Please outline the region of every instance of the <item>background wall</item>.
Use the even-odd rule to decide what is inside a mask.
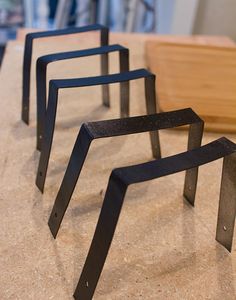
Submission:
[[[167,34],[171,32],[173,16],[174,15],[175,1],[176,0],[158,0],[157,2],[157,6],[156,8],[158,16],[157,17],[158,20],[157,25],[157,30],[159,34]]]
[[[200,34],[227,35],[236,40],[236,0],[199,0],[199,4],[198,9],[195,20],[193,31],[194,34]]]
[[[198,34],[221,35],[226,35],[236,40],[236,0],[158,0],[158,33],[163,34]]]

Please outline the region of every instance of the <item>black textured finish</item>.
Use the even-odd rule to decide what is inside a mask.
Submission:
[[[22,120],[27,124],[29,124],[29,116],[30,94],[30,80],[31,68],[33,45],[33,41],[36,39],[49,37],[56,36],[60,36],[80,33],[92,31],[100,31],[101,35],[100,42],[101,46],[105,46],[109,44],[109,30],[107,27],[97,24],[92,25],[81,27],[76,27],[57,30],[36,32],[27,34],[25,40],[24,56],[23,65],[23,80],[22,87],[23,85],[22,104]],[[101,63],[102,75],[108,75],[108,54],[103,54],[101,57]],[[105,88],[104,86],[103,93],[104,104],[108,103],[109,96],[109,92],[106,86]]]
[[[76,289],[74,295],[75,299],[91,300],[93,296],[107,256],[113,238],[128,186],[132,184],[146,181],[183,171],[187,169],[192,169],[223,157],[231,157],[232,164],[232,154],[234,157],[234,164],[236,167],[236,145],[224,137],[208,144],[196,149],[173,156],[150,162],[133,166],[116,169],[112,171],[110,178],[99,218],[93,239]],[[235,202],[232,214],[229,210],[231,223],[234,224],[236,208]],[[234,186],[234,194],[230,195],[235,197],[236,187],[235,180],[236,172],[234,172],[234,177],[231,178],[231,187]],[[227,235],[228,228],[224,226],[223,232]],[[221,242],[223,246],[227,247],[223,240],[216,239]],[[231,227],[229,237],[233,237]],[[221,190],[226,182],[222,181]]]
[[[39,189],[43,192],[50,155],[54,132],[57,109],[58,95],[59,88],[69,88],[89,86],[108,84],[115,83],[120,83],[121,93],[120,103],[121,107],[121,115],[125,116],[129,115],[129,107],[128,86],[127,84],[123,85],[129,81],[143,78],[145,79],[145,83],[146,105],[148,114],[152,114],[157,112],[156,104],[155,81],[155,76],[151,73],[144,69],[137,70],[104,76],[89,77],[85,78],[80,78],[57,80],[51,80],[49,84],[49,94],[45,125],[44,130],[44,134],[42,142],[42,151],[40,157],[36,183]],[[157,158],[161,156],[160,150],[158,133],[150,132],[151,138],[153,156]],[[124,97],[121,95],[127,95]]]
[[[49,221],[49,227],[55,239],[57,234],[65,213],[78,180],[91,143],[94,139],[110,137],[133,134],[137,133],[154,131],[186,125],[190,125],[189,136],[189,149],[200,146],[203,132],[203,122],[190,108],[181,110],[169,112],[146,116],[133,117],[129,118],[103,121],[86,123],[82,125],[73,149],[66,172],[54,204]]]
[[[46,72],[48,64],[56,61],[65,60],[74,58],[78,58],[96,55],[101,55],[108,54],[114,52],[119,52],[120,69],[120,73],[129,71],[129,50],[126,48],[119,45],[111,45],[107,46],[89,49],[69,52],[59,53],[43,56],[39,58],[38,57],[36,70],[37,82],[37,149],[41,151],[41,145],[43,137],[43,127],[45,123],[46,119]],[[129,82],[122,84],[126,86],[126,96],[128,99],[127,101],[129,102]],[[102,103],[106,106],[110,106],[109,98],[108,96],[106,103]],[[102,74],[106,73],[106,70],[102,70]],[[108,88],[108,86],[102,85],[102,89],[104,87]]]

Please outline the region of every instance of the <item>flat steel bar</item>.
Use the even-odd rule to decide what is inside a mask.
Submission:
[[[218,218],[216,234],[216,240],[226,248],[231,253],[234,231],[235,224],[236,206],[236,153],[234,153],[224,158],[223,164],[222,177],[220,197],[218,214]]]
[[[144,69],[137,70],[109,75],[105,76],[99,76],[93,77],[68,79],[58,80],[51,80],[49,84],[49,91],[48,106],[46,116],[46,121],[44,129],[44,136],[42,142],[42,149],[40,157],[38,171],[37,173],[36,184],[42,193],[43,192],[47,171],[50,155],[54,132],[56,115],[57,112],[58,94],[59,89],[66,88],[70,88],[100,85],[115,83],[124,83],[128,81],[135,80],[143,78],[145,81],[145,85],[147,84],[149,77],[153,78],[152,82],[153,84],[152,88],[147,91],[148,99],[145,101],[151,101],[156,102],[154,95],[155,95],[155,77],[156,76]],[[159,142],[159,137],[151,140],[153,156],[157,158],[161,157],[160,147]],[[156,112],[147,107],[148,113],[149,114],[157,113]],[[121,112],[125,111],[123,107],[124,104],[121,99]],[[153,108],[156,104],[148,105]],[[121,86],[125,89],[128,86]],[[126,109],[127,108],[127,104],[125,104]],[[148,96],[150,91],[150,97]],[[121,95],[126,92],[124,91]],[[158,132],[155,133],[158,135]]]
[[[147,114],[160,113],[160,109],[158,105],[158,101],[155,88],[152,87],[155,86],[155,79],[157,79],[153,76],[150,76],[146,78],[145,83],[145,92],[146,108]],[[161,158],[160,144],[159,139],[159,132],[152,132],[154,131],[150,132],[150,136],[152,147],[153,157],[156,158]]]
[[[47,88],[46,90],[47,68],[48,64],[63,60],[78,58],[89,56],[100,55],[108,54],[114,52],[119,52],[119,56],[120,72],[129,72],[129,50],[123,46],[117,45],[110,45],[101,47],[69,52],[57,53],[43,56],[38,58],[36,66],[36,71],[37,85],[36,83],[37,91],[37,149],[41,151],[41,142],[43,138],[43,127],[45,123],[46,113],[46,106]],[[129,82],[121,83],[126,86],[121,87],[121,90],[127,92],[121,98],[129,103]],[[127,112],[122,112],[121,117],[125,117]]]
[[[100,31],[101,33],[100,42],[101,46],[105,46],[109,44],[109,29],[102,25],[97,24],[81,27],[76,27],[56,30],[31,33],[27,34],[25,39],[25,43],[23,63],[23,80],[22,87],[23,85],[22,102],[22,121],[29,125],[29,117],[30,95],[30,80],[32,59],[33,43],[35,39],[67,35],[82,33],[92,31]],[[101,75],[108,75],[108,67],[109,63],[108,58],[108,54],[103,54],[101,57]],[[105,106],[109,106],[109,91],[108,87],[104,86],[103,89],[103,103]]]
[[[195,168],[218,159],[229,155],[236,152],[236,144],[225,138],[221,138],[199,148],[195,149],[169,157],[133,166],[120,168],[113,170],[110,177],[107,189],[95,232],[79,281],[74,294],[75,299],[91,300],[92,299],[106,259],[113,238],[128,186],[132,184],[155,179],[182,171]],[[235,193],[235,175],[233,179],[234,190],[230,190]],[[231,195],[235,199],[235,195]]]
[[[196,191],[197,187],[198,173],[198,168],[192,168],[194,169],[189,169],[186,171],[185,178],[184,190],[183,194],[185,199],[193,206],[194,206]],[[188,150],[191,150],[197,148],[201,146],[202,134],[203,136],[204,123],[195,123],[190,125],[189,133],[188,146]]]
[[[203,121],[190,109],[183,109],[175,111],[145,116],[141,116],[128,118],[87,123],[83,124],[77,137],[64,177],[55,201],[48,223],[53,236],[56,238],[59,229],[65,213],[70,202],[74,190],[78,180],[91,143],[94,139],[126,135],[161,130],[190,124],[190,129],[193,124],[203,124]],[[199,126],[199,132],[198,137],[195,136],[198,140],[197,144],[201,144],[203,126]],[[188,139],[192,139],[191,134]]]

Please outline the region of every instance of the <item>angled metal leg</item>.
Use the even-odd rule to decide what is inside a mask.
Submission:
[[[96,229],[92,242],[80,279],[74,294],[74,299],[80,299],[87,300],[92,299],[95,290],[107,256],[114,234],[121,210],[128,185],[122,181],[114,174],[112,174],[109,181],[103,204]]]
[[[57,106],[58,90],[55,85],[54,86],[50,80],[49,96],[50,102],[48,103],[47,112],[46,122],[45,127],[46,131],[44,135],[43,144],[43,148],[42,152],[40,156],[39,164],[36,181],[36,184],[40,189],[43,193],[43,190],[45,179],[47,169],[48,165],[49,157],[52,145],[52,142],[55,125],[56,115]]]
[[[37,60],[36,67],[36,89],[37,97],[36,95],[37,107],[37,117],[36,148],[37,150],[41,150],[41,142],[42,144],[44,126],[46,121],[46,110],[47,102],[46,104],[47,94],[47,87],[46,89],[47,81],[47,74],[46,72],[48,63],[46,61],[42,61],[40,58]]]
[[[145,81],[145,94],[147,114],[152,114],[156,112],[160,113],[160,107],[159,109],[158,103],[156,97],[156,91],[152,89],[153,84],[155,84],[155,76],[144,79],[146,80]],[[152,148],[153,157],[157,159],[161,158],[161,149],[159,139],[159,133],[157,132],[150,132],[150,136]]]
[[[109,73],[109,58],[108,53],[105,53],[101,55],[101,75],[104,76],[108,75]],[[110,95],[109,86],[107,85],[103,85],[102,88],[102,93],[103,105],[107,107],[110,107]],[[109,44],[109,32],[107,29],[107,34],[101,34],[101,46],[105,46]],[[126,70],[129,71],[129,70],[130,69]]]
[[[49,84],[49,90],[48,107],[46,115],[46,120],[44,130],[44,135],[38,170],[36,184],[43,193],[44,186],[50,154],[51,148],[54,132],[55,121],[57,108],[58,96],[58,90],[62,88],[71,88],[88,86],[101,85],[113,83],[120,83],[147,77],[153,77],[153,74],[144,69],[141,69],[132,71],[104,76],[89,77],[87,78],[56,80],[51,80]],[[155,90],[155,85],[154,83],[152,89]],[[123,90],[127,88],[127,86],[123,86]]]
[[[56,237],[65,213],[77,182],[89,149],[90,144],[94,139],[118,136],[138,133],[155,131],[163,129],[171,128],[196,122],[197,123],[202,123],[202,120],[190,109],[181,110],[144,116],[135,117],[103,121],[86,123],[82,125],[74,146],[67,169],[55,201],[48,223],[53,236]]]
[[[199,166],[210,162],[233,153],[236,154],[236,145],[225,138],[220,139],[196,149],[173,156],[134,166],[120,168],[113,171],[110,177],[107,189],[101,211],[92,242],[78,283],[74,295],[75,299],[91,300],[95,291],[99,279],[112,241],[124,200],[125,194],[128,187],[131,184],[142,182],[169,175]],[[234,184],[235,182],[235,168],[234,170]],[[235,184],[234,189],[229,191],[235,192]],[[231,194],[232,197],[236,196]]]
[[[193,206],[194,206],[196,191],[197,187],[198,173],[198,168],[194,168],[186,171],[183,195],[188,202]],[[201,146],[202,139],[204,127],[204,123],[202,122],[203,123],[198,122],[200,123],[195,123],[190,125],[189,133],[188,146],[188,150],[193,150],[191,149],[197,148]]]
[[[229,251],[231,252],[232,246],[234,229],[236,212],[236,153],[234,153],[224,158],[222,176],[219,207],[218,216],[218,220],[216,234],[216,240],[221,244]]]
[[[130,113],[130,85],[129,81],[125,81],[127,82],[121,82],[120,85],[120,117],[122,118],[129,117]],[[124,52],[120,53],[120,71],[121,73],[130,71],[129,70],[129,55],[128,51],[122,51]]]
[[[33,42],[35,39],[55,36],[59,36],[72,34],[76,34],[84,32],[95,31],[101,31],[101,46],[109,45],[109,30],[107,27],[97,24],[94,25],[91,25],[82,27],[62,29],[58,30],[37,32],[35,33],[30,33],[26,35],[25,44],[23,64],[23,83],[22,106],[22,120],[27,124],[29,124],[29,112],[30,90],[30,79],[32,58]],[[104,74],[108,75],[108,54],[103,54],[101,59],[102,69]],[[104,94],[103,99],[110,94],[104,88],[103,93]],[[109,99],[105,101],[109,104]]]
[[[52,54],[40,57],[37,61],[36,75],[37,77],[37,149],[41,151],[41,145],[43,137],[43,128],[45,123],[46,113],[46,77],[47,68],[48,64],[53,62],[75,58],[79,58],[87,56],[100,55],[108,54],[112,52],[119,52],[120,68],[120,72],[125,72],[129,71],[129,50],[119,45],[112,45],[83,50],[68,52]],[[129,82],[125,83],[120,83],[124,85],[121,89],[125,95],[125,101],[129,102]],[[102,74],[106,74],[108,69],[104,68],[103,67]],[[102,85],[103,88],[106,85]]]
[[[48,224],[53,235],[55,239],[57,234],[57,233],[69,203],[68,199],[71,199],[74,190],[85,160],[91,143],[93,139],[90,135],[86,127],[87,126],[82,125],[80,131],[73,149],[71,158],[68,165],[67,170],[63,179],[63,184],[62,184],[56,199],[55,204],[52,210],[50,218]]]

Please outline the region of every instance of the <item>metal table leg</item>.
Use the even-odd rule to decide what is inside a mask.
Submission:
[[[194,140],[196,144],[191,146],[199,147],[201,144],[203,129],[203,122],[190,108],[181,110],[151,115],[105,121],[93,122],[83,124],[77,138],[71,155],[67,169],[53,207],[48,224],[55,239],[60,226],[78,180],[91,143],[94,139],[126,135],[144,132],[149,132],[186,125],[190,125],[189,140],[189,144],[192,144],[192,140]],[[196,133],[191,130],[193,125],[196,129]]]
[[[30,33],[26,35],[25,44],[23,66],[23,83],[22,106],[22,120],[27,124],[29,124],[29,116],[30,94],[30,80],[32,57],[33,45],[33,41],[36,39],[49,37],[66,35],[92,31],[101,31],[101,36],[100,40],[101,46],[105,46],[109,44],[109,30],[107,27],[97,24],[96,25],[92,25],[81,27],[77,27],[57,30],[38,32],[34,33]],[[108,75],[108,54],[103,54],[101,57],[101,63],[102,75]],[[105,106],[109,106],[109,91],[107,86],[103,86],[103,103]]]
[[[36,66],[37,90],[37,149],[41,151],[41,144],[43,137],[43,128],[46,120],[46,99],[47,95],[46,88],[47,68],[48,64],[58,61],[76,58],[79,58],[87,56],[100,55],[108,54],[112,52],[119,52],[120,68],[120,72],[125,72],[129,71],[129,50],[126,48],[119,45],[112,45],[83,50],[68,52],[52,54],[43,56],[38,58]],[[121,90],[125,90],[126,94],[122,95],[122,99],[129,104],[129,82],[125,83],[122,83],[122,85],[127,85],[125,89],[123,87]],[[106,74],[106,69],[102,70],[102,74]],[[127,116],[123,111],[121,117]]]
[[[221,244],[229,251],[231,252],[233,237],[235,220],[236,210],[236,154],[234,153],[224,158],[222,174],[222,178],[221,187],[219,207],[218,216],[218,220],[216,234],[216,240]]]
[[[223,178],[221,186],[221,203],[219,211],[218,227],[217,232],[217,240],[230,251],[232,243],[233,229],[236,210],[235,198],[236,186],[236,144],[225,138],[221,138],[199,148],[173,156],[135,166],[125,167],[113,170],[111,174],[95,233],[89,250],[87,258],[74,294],[75,299],[91,300],[95,291],[100,276],[113,238],[128,186],[132,184],[146,181],[194,168],[210,162],[226,156],[223,171]],[[230,189],[227,189],[230,180]],[[228,221],[228,215],[230,216]]]
[[[129,116],[129,103],[127,100],[128,93],[126,84],[122,84],[129,81],[143,78],[145,79],[146,101],[151,104],[147,104],[147,113],[150,114],[156,113],[155,82],[155,75],[143,69],[133,71],[109,75],[75,79],[51,80],[49,86],[49,94],[48,105],[44,130],[44,135],[37,176],[36,183],[39,189],[43,192],[47,170],[51,149],[53,139],[56,115],[57,110],[58,94],[59,89],[64,88],[71,88],[89,86],[101,85],[115,83],[121,83],[121,114],[123,116]],[[152,149],[154,157],[159,158],[161,157],[158,133],[151,136]],[[122,95],[126,96],[122,99]]]

